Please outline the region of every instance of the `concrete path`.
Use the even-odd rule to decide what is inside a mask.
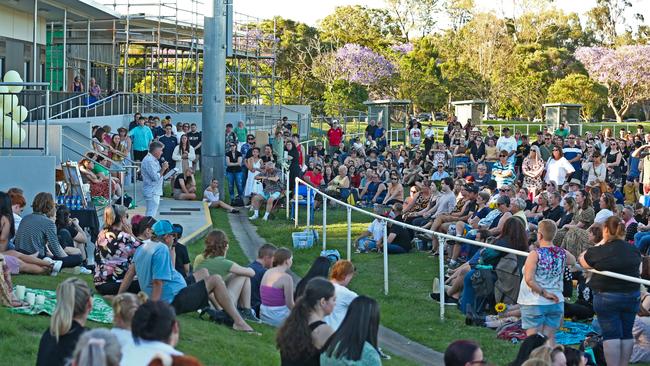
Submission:
[[[421,365],[444,365],[443,354],[409,339],[385,327],[380,326],[379,335],[379,342],[381,347],[393,354]],[[258,248],[265,243],[265,240],[257,234],[256,227],[250,223],[245,212],[238,215],[228,215],[232,230],[241,246],[244,253],[251,262],[256,258]],[[301,278],[291,271],[295,284]]]

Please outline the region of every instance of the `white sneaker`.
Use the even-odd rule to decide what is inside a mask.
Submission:
[[[255,220],[259,218],[259,215],[255,214],[252,216],[248,218],[251,220]]]
[[[60,271],[61,271],[63,263],[62,261],[54,261],[52,269],[50,275],[53,276],[57,276]]]
[[[92,274],[93,272],[85,267],[84,266],[80,266],[80,274]]]
[[[42,260],[47,262],[51,264],[54,264],[55,262],[52,258],[48,257],[44,257]]]
[[[263,218],[263,221],[268,221],[269,217],[268,219],[268,216],[265,215]]]

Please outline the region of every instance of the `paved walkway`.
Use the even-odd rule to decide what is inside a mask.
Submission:
[[[409,339],[387,328],[380,326],[379,335],[379,342],[381,347],[393,354],[421,365],[444,365],[443,354]],[[256,227],[249,222],[246,212],[238,215],[228,215],[232,230],[241,246],[244,253],[251,262],[256,258],[258,248],[265,243],[265,240],[257,234]],[[296,284],[300,277],[292,272],[291,274],[294,278]]]

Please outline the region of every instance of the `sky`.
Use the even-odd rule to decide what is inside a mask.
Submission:
[[[315,26],[319,20],[332,13],[337,6],[360,4],[369,7],[382,8],[385,4],[384,0],[257,0],[234,0],[234,11],[260,18],[270,18],[276,15],[299,21]],[[475,0],[476,6],[482,10],[491,10],[500,16],[511,16],[513,12],[513,0]],[[596,5],[596,0],[554,0],[554,6],[568,12],[575,12],[582,14]],[[633,6],[628,19],[632,19],[632,13],[643,13],[647,21],[650,21],[650,0],[632,0]],[[446,19],[441,19],[439,23],[444,24]]]

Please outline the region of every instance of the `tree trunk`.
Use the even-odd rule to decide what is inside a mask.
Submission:
[[[646,100],[641,103],[641,105],[644,115],[645,122],[646,121],[650,121],[650,100]]]
[[[614,113],[616,118],[616,121],[619,123],[623,122],[623,113],[615,106],[614,101],[612,97],[608,97],[607,100],[608,100],[608,104]]]

